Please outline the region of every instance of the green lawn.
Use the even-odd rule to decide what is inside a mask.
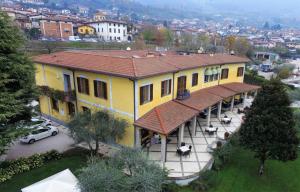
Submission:
[[[68,168],[72,171],[75,175],[78,174],[78,169],[86,165],[86,157],[82,155],[69,155],[71,156],[63,157],[62,159],[50,162],[39,168],[31,170],[32,171],[21,173],[23,174],[16,175],[10,180],[1,184],[0,185],[0,191],[3,192],[20,192],[20,189],[27,186],[46,178],[56,173]]]
[[[253,158],[253,156],[250,152],[245,150],[239,149],[235,154],[231,163],[226,166],[222,171],[220,171],[216,177],[216,185],[208,192],[284,192],[295,192],[300,191],[300,184],[299,180],[300,176],[300,157],[295,161],[285,163],[276,161],[267,161],[266,166],[265,173],[262,177],[258,176],[258,168],[259,164],[258,160]],[[187,187],[181,190],[180,192],[190,192],[194,191]]]

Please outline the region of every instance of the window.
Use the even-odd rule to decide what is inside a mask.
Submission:
[[[64,76],[64,91],[67,92],[71,91],[71,84],[70,75],[66,74],[62,75]]]
[[[68,108],[68,113],[70,116],[74,116],[75,112],[75,107],[73,103],[72,102],[68,102],[67,104]]]
[[[221,79],[227,79],[228,77],[229,69],[222,69],[221,75]]]
[[[198,85],[198,73],[194,73],[192,76],[192,86],[194,86]]]
[[[109,30],[110,34],[112,31],[112,29],[110,27]]]
[[[107,83],[101,81],[95,80],[94,81],[94,93],[95,97],[106,99],[107,99]]]
[[[53,109],[57,111],[59,111],[58,102],[59,101],[53,98],[51,98],[52,108]]]
[[[116,33],[116,29],[114,29],[114,33]]]
[[[120,29],[118,29],[118,33],[120,33]]]
[[[205,75],[204,78],[204,82],[206,82],[204,83],[209,82],[209,75]]]
[[[153,99],[153,84],[149,84],[151,85],[148,85],[140,87],[140,105],[142,105],[146,103],[151,102]]]
[[[177,92],[179,93],[183,93],[186,89],[186,76],[180,76],[182,77],[178,77],[177,88]]]
[[[91,112],[89,108],[84,106],[82,106],[82,111],[85,112],[89,112],[90,113]]]
[[[237,77],[239,77],[243,76],[244,71],[244,67],[239,67],[237,73]]]
[[[89,95],[89,83],[88,79],[81,77],[77,77],[77,80],[78,92],[81,93]]]
[[[213,81],[214,79],[214,74],[213,74],[209,76],[209,81]]]
[[[172,85],[171,87],[172,80],[170,79],[168,80],[162,81],[161,84],[161,97],[171,94],[171,89]]]
[[[219,76],[219,74],[217,73],[215,74],[214,75],[214,80],[218,80]]]
[[[102,27],[101,31],[103,32],[104,30]]]

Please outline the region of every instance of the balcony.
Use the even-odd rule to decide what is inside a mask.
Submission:
[[[76,100],[76,95],[75,90],[67,91],[63,91],[54,89],[47,86],[39,86],[39,90],[41,95],[44,95],[61,101],[70,102]]]
[[[190,91],[186,89],[183,91],[178,91],[177,94],[177,100],[184,100],[189,98],[190,96]]]

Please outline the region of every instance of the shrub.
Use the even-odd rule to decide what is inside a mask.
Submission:
[[[229,162],[233,152],[234,152],[235,148],[236,145],[237,147],[239,140],[239,138],[237,133],[230,135],[228,142],[222,145],[224,146],[220,147],[217,147],[213,154],[214,158],[214,162],[213,167],[214,170],[221,170],[225,165],[225,164]]]
[[[11,179],[14,175],[22,173],[28,171],[32,169],[38,168],[42,166],[46,163],[52,160],[57,160],[61,158],[61,154],[54,150],[43,154],[36,154],[26,158],[20,158],[16,160],[3,162],[1,165],[0,172],[0,183],[4,182]]]
[[[208,170],[200,174],[200,175],[198,179],[190,183],[190,187],[195,191],[206,191],[216,184],[216,176],[217,172],[216,171],[212,171]]]
[[[44,161],[47,162],[53,160],[57,160],[62,158],[62,153],[61,155],[58,151],[54,150],[50,150],[52,151],[47,152],[43,155],[44,157]]]

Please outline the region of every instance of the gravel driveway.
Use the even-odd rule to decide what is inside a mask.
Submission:
[[[54,149],[60,152],[63,152],[73,147],[74,141],[73,139],[69,137],[67,133],[69,131],[64,126],[58,125],[60,126],[57,126],[59,130],[59,134],[55,136],[46,138],[35,142],[36,143],[30,144],[25,144],[18,141],[15,142],[7,152],[6,160],[16,159],[17,158],[30,156],[37,153],[43,153]]]

